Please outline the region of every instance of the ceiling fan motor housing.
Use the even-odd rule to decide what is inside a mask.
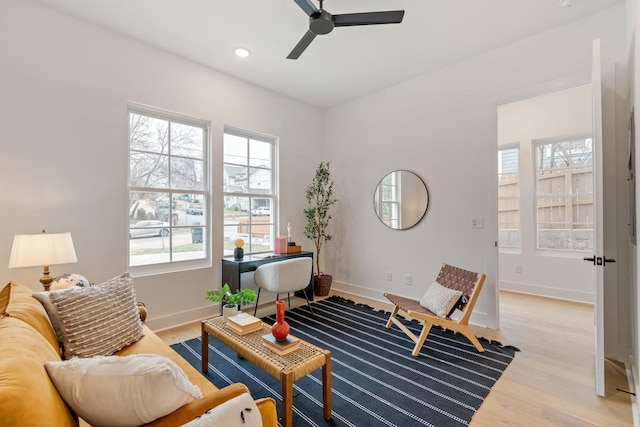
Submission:
[[[309,19],[309,28],[314,34],[318,35],[322,35],[330,33],[334,27],[334,22],[333,17],[330,13],[322,9],[317,13],[312,14]]]

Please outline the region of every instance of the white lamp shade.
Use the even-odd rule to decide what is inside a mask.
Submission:
[[[38,234],[16,235],[15,234],[9,262],[9,268],[44,266],[63,264],[76,263],[77,259],[71,235],[70,233],[43,233]]]

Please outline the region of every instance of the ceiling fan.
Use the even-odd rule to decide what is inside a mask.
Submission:
[[[294,0],[297,5],[309,16],[309,29],[287,57],[289,59],[298,59],[299,57],[311,43],[317,35],[322,35],[330,33],[334,27],[401,23],[404,15],[404,10],[373,12],[343,14],[333,15],[323,9],[323,4],[324,0],[319,0],[320,8],[316,7],[311,0]]]

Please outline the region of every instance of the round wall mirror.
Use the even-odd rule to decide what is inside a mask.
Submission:
[[[411,228],[418,224],[426,214],[429,202],[428,190],[425,183],[418,175],[406,170],[397,170],[387,174],[378,184],[374,196],[374,209],[381,222],[392,229],[403,230]]]

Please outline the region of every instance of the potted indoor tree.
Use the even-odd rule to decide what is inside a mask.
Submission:
[[[332,217],[329,213],[330,207],[338,201],[333,196],[333,187],[334,183],[331,177],[329,162],[321,162],[317,168],[312,183],[307,187],[306,192],[307,206],[303,211],[306,217],[307,221],[304,231],[304,235],[308,238],[313,241],[316,249],[316,265],[314,277],[314,293],[319,296],[325,296],[329,294],[332,281],[332,276],[321,272],[320,265],[321,250],[325,242],[331,240],[332,236],[327,233],[327,228]]]
[[[256,300],[256,292],[252,289],[244,288],[246,289],[238,289],[235,293],[231,292],[229,285],[225,283],[222,287],[207,291],[205,299],[212,302],[218,302],[222,303],[222,312],[224,320],[226,321],[227,317],[237,314],[240,305],[248,305]]]

